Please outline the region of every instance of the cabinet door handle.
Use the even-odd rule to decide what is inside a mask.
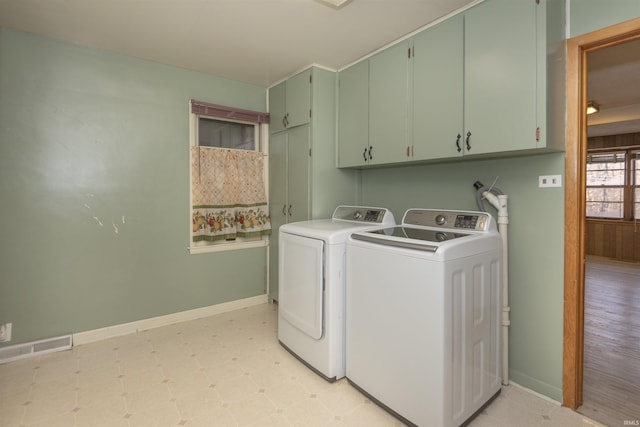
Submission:
[[[366,157],[367,152],[367,148],[365,147],[363,154],[363,158],[366,163],[367,160],[367,155]]]
[[[460,146],[460,140],[462,136],[460,135],[462,134],[458,134],[456,140],[456,142],[457,152],[461,152],[462,148]]]
[[[466,145],[467,151],[469,151],[471,150],[470,141],[471,132],[469,131],[466,135]]]
[[[282,212],[285,217],[287,215],[286,210],[286,204],[284,204],[283,207]]]
[[[292,205],[290,203],[288,211],[289,216],[292,216],[292,211],[291,213],[292,209]]]
[[[406,156],[409,157],[410,157],[410,148],[411,147],[407,146],[406,151]]]
[[[369,151],[368,149],[369,153],[368,152],[369,156],[369,160],[372,160],[373,156],[372,158],[372,148],[374,147],[370,146],[369,147]]]

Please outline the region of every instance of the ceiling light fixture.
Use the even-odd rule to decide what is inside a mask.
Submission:
[[[586,114],[588,115],[593,114],[598,112],[600,108],[598,104],[596,102],[592,101],[588,101],[587,105]]]
[[[323,4],[333,8],[335,9],[339,9],[345,6],[353,0],[315,0]]]

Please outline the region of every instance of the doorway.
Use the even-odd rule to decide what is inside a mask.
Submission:
[[[585,294],[585,197],[586,180],[585,163],[587,144],[587,124],[585,111],[587,104],[587,56],[590,52],[634,40],[640,39],[640,18],[567,40],[567,106],[565,188],[565,289],[563,373],[563,405],[575,410],[583,403],[584,360]]]

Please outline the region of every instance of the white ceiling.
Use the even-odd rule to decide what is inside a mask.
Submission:
[[[589,137],[640,132],[640,40],[637,40],[605,48],[588,53],[587,60],[587,97],[600,105],[600,112],[588,116],[588,133]]]
[[[483,0],[351,0],[339,8],[327,6],[320,0],[0,0],[0,26],[87,46],[215,75],[264,87],[269,87],[312,64],[338,70],[399,39],[451,13],[478,3]],[[602,110],[588,119],[590,136],[640,131],[640,41],[588,53],[588,96],[600,104]]]
[[[0,0],[0,26],[36,34],[77,44],[119,53],[267,87],[313,64],[337,70],[445,15],[480,1],[476,0],[352,0],[340,8],[330,7],[317,0]]]

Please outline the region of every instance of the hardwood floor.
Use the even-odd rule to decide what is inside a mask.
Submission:
[[[611,427],[627,425],[637,425],[640,421],[640,263],[628,263],[597,257],[587,257],[585,280],[584,377],[583,393],[584,401],[578,412]]]

